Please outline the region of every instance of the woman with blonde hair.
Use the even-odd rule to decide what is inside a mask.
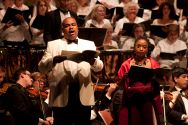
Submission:
[[[100,4],[96,4],[88,17],[88,19],[85,24],[85,27],[93,27],[102,28],[106,25],[111,25],[110,21],[104,17],[106,17],[106,7],[105,9],[104,5]]]

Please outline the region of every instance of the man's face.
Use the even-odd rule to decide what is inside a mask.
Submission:
[[[25,81],[26,86],[31,86],[33,81],[33,78],[32,80],[31,75],[29,71],[26,71],[24,74],[23,72]]]
[[[188,74],[183,74],[178,77],[175,77],[174,79],[176,83],[176,86],[181,89],[183,89],[187,88],[188,84]]]
[[[64,37],[67,39],[71,40],[75,40],[77,38],[78,34],[78,27],[75,19],[71,17],[69,17],[64,20],[62,26],[63,24],[63,29]]]

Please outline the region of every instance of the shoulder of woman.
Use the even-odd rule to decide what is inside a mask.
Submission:
[[[150,59],[151,65],[151,66],[153,69],[160,68],[160,66],[159,62],[158,62],[154,59],[152,57],[148,58]]]

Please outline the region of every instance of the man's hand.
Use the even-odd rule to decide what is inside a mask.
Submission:
[[[55,56],[53,59],[53,63],[55,66],[56,63],[60,63],[68,58],[66,56],[62,56],[58,55],[59,56]]]

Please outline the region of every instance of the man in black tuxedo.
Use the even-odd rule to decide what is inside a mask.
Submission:
[[[188,125],[188,99],[185,95],[184,90],[188,89],[188,71],[186,69],[177,67],[172,70],[172,76],[173,80],[175,83],[175,88],[174,86],[173,91],[176,91],[180,93],[177,98],[175,102],[172,101],[168,102],[173,104],[173,107],[167,111],[167,120],[173,125]]]
[[[77,14],[67,9],[67,8],[68,1],[66,0],[55,0],[56,2],[57,9],[53,11],[46,13],[45,20],[44,35],[43,37],[45,42],[48,43],[46,42],[61,38],[63,37],[62,32],[61,25],[63,21],[66,17],[75,17],[73,18],[77,19]]]

